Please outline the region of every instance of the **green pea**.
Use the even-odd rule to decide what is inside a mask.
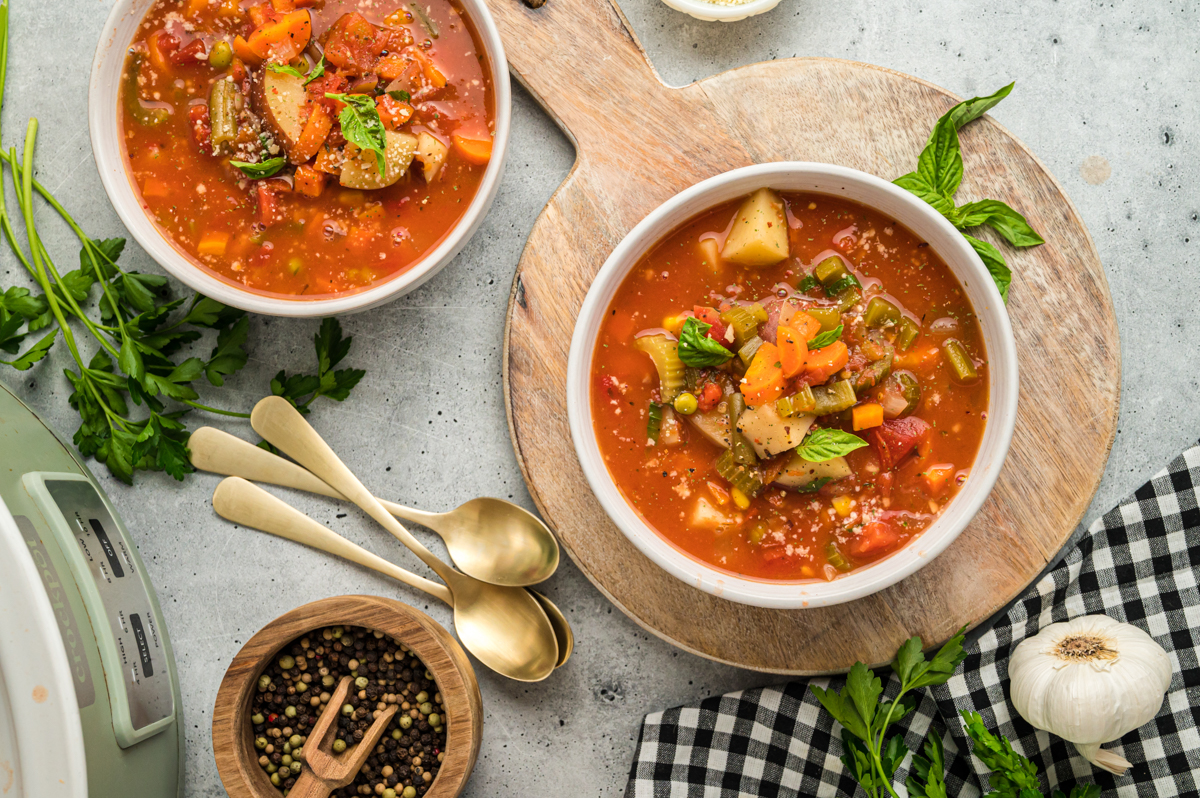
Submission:
[[[269,744],[267,738],[263,737],[259,737],[255,739],[255,747],[260,750],[265,749],[268,744]]]
[[[345,741],[341,739],[336,739],[332,745],[332,749],[335,753],[339,753],[344,752],[347,746]]]
[[[341,711],[344,716],[349,716],[353,714],[355,710],[354,706],[350,704],[346,704],[342,707]]]
[[[435,713],[431,713],[428,717],[428,721],[431,726],[437,727],[441,725],[441,718],[439,714]]]
[[[295,718],[297,714],[297,710],[294,706],[288,705],[284,711],[284,715],[289,718]]]
[[[413,719],[407,715],[403,715],[399,717],[398,723],[401,729],[407,730],[412,727]]]
[[[414,703],[421,704],[427,702],[429,699],[429,694],[425,691],[421,691],[423,692],[418,693],[414,700]]]
[[[683,392],[676,397],[673,404],[674,409],[678,412],[684,415],[690,415],[695,413],[698,408],[698,399],[691,393],[687,392]]]
[[[432,703],[426,702],[419,705],[419,710],[422,715],[429,715],[433,712],[433,708]]]
[[[417,793],[415,787],[411,785],[405,787],[402,793],[402,798],[416,798]]]
[[[209,54],[209,63],[214,69],[223,70],[229,68],[232,63],[233,53],[231,46],[227,41],[222,40],[215,43],[212,48]]]
[[[297,734],[293,734],[289,739],[288,743],[289,742],[293,749],[299,748],[304,741],[304,738]]]
[[[355,686],[361,690],[366,688],[369,684],[369,679],[361,676],[355,679]]]
[[[295,661],[293,657],[289,655],[284,655],[278,659],[278,664],[281,669],[285,671],[289,670],[295,666]]]

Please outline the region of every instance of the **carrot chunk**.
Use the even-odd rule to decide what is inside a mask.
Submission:
[[[277,21],[268,22],[252,32],[247,42],[251,51],[261,59],[268,59],[280,63],[286,63],[297,57],[307,46],[311,38],[311,16],[309,10],[301,9],[284,15]]]
[[[777,343],[780,354],[780,360],[784,377],[788,379],[796,376],[805,370],[808,356],[807,342],[802,333],[790,326],[780,325],[777,329]]]
[[[792,317],[787,325],[799,332],[804,341],[812,340],[821,330],[821,324],[819,321],[803,311],[797,311]]]
[[[849,359],[848,349],[843,341],[838,340],[823,348],[809,351],[807,356],[806,373],[811,384],[818,384],[823,383],[846,366]]]
[[[488,163],[492,154],[493,144],[491,139],[483,139],[469,138],[456,133],[452,137],[455,149],[462,157],[470,163],[478,165],[484,165]]]
[[[785,381],[778,348],[771,343],[763,343],[757,351],[742,381],[740,387],[748,406],[756,407],[769,402],[773,402],[781,396],[785,385]]]
[[[857,431],[881,426],[884,420],[883,409],[882,405],[876,402],[872,402],[852,407],[852,422],[853,430]]]
[[[951,464],[938,464],[929,467],[923,473],[923,477],[930,496],[937,497],[941,495],[945,490],[948,482],[954,473],[955,467]]]
[[[312,166],[304,164],[297,167],[294,177],[294,190],[299,194],[310,197],[319,197],[324,190],[326,179],[326,173],[319,171]]]
[[[305,163],[318,153],[332,128],[333,120],[331,115],[322,104],[315,104],[298,141],[289,154],[289,160],[295,164]]]
[[[233,41],[233,49],[238,59],[247,64],[254,66],[260,65],[263,59],[254,52],[245,38],[240,35],[236,35]]]

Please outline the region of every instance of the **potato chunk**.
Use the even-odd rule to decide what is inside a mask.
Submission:
[[[379,173],[376,155],[373,151],[361,150],[352,143],[347,143],[345,149],[345,159],[340,172],[340,185],[350,188],[365,190],[379,189],[392,185],[405,175],[413,159],[417,146],[417,138],[409,134],[392,131],[385,131],[386,138],[385,151],[385,171],[383,175]]]
[[[264,70],[261,78],[255,82],[252,98],[255,109],[279,144],[288,152],[299,142],[304,128],[304,109],[307,99],[303,78],[288,74]]]
[[[749,440],[759,458],[767,459],[799,445],[810,428],[816,417],[810,414],[803,414],[791,417],[781,417],[771,401],[745,411],[738,418],[738,430]]]
[[[844,457],[836,457],[830,460],[821,462],[808,462],[798,455],[794,455],[780,475],[776,478],[775,482],[785,487],[796,488],[807,486],[820,479],[838,480],[850,476],[852,472],[849,465]]]
[[[428,132],[422,131],[418,136],[415,158],[421,162],[426,183],[432,182],[438,175],[447,158],[448,147]]]
[[[726,448],[730,448],[729,423],[727,414],[716,410],[705,412],[699,412],[683,417],[706,438],[714,444]]]
[[[782,199],[770,188],[761,188],[748,198],[739,210],[733,226],[721,251],[721,258],[744,266],[763,267],[775,264],[787,257],[789,252],[787,223]]]

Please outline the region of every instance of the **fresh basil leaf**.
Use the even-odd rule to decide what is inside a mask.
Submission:
[[[853,434],[842,430],[830,428],[822,428],[809,433],[795,450],[801,458],[810,462],[823,462],[842,456],[867,445],[866,441]]]
[[[922,177],[916,171],[902,176],[893,181],[896,185],[908,191],[932,206],[938,211],[949,218],[956,210],[952,199],[940,193]]]
[[[385,93],[393,100],[404,102],[408,102],[411,100],[411,96],[409,92],[404,90],[392,90]]]
[[[956,209],[959,216],[956,227],[963,228],[985,225],[990,226],[1014,247],[1028,247],[1043,244],[1044,240],[1028,223],[1024,216],[999,200],[983,200],[965,204]]]
[[[246,162],[234,160],[228,162],[252,179],[262,179],[270,177],[280,172],[285,166],[288,160],[284,157],[278,157],[259,162]]]
[[[844,325],[839,324],[836,328],[822,332],[807,342],[807,348],[811,351],[819,349],[830,345],[840,339],[844,329]]]
[[[991,276],[1005,304],[1007,303],[1012,274],[1002,255],[996,247],[988,242],[964,234],[964,236],[980,257]]]
[[[733,353],[706,335],[712,326],[693,317],[688,317],[685,321],[679,337],[678,352],[681,361],[687,366],[701,368],[721,365],[733,357]]]
[[[339,121],[344,137],[363,150],[369,150],[375,153],[380,175],[385,174],[385,157],[386,135],[373,98],[362,94],[325,93],[325,97],[338,100],[346,104],[339,114]]]
[[[797,285],[797,290],[803,294],[820,286],[819,280],[814,275],[810,274],[804,277]]]
[[[322,54],[317,63],[313,65],[312,69],[304,83],[305,87],[325,74],[326,63],[324,55]]]
[[[826,294],[830,297],[835,297],[840,295],[844,292],[853,288],[861,288],[861,284],[853,274],[848,274],[826,288]]]
[[[800,486],[794,489],[798,493],[815,493],[833,480],[829,477],[821,477],[805,485]]]
[[[272,72],[286,74],[299,78],[305,78],[304,73],[296,67],[285,64],[271,63],[266,63],[266,69]]]
[[[975,97],[960,103],[950,109],[945,115],[957,130],[982,116],[1010,94],[1016,83],[1012,82],[991,95],[980,97]]]

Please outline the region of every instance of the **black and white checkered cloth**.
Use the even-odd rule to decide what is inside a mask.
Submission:
[[[971,746],[958,713],[965,708],[981,713],[987,727],[1005,736],[1040,769],[1044,791],[1090,782],[1100,785],[1105,795],[1200,797],[1200,592],[1196,589],[1200,562],[1200,515],[1196,492],[1200,482],[1200,448],[1189,449],[1091,527],[1087,536],[968,650],[969,656],[948,684],[924,691],[916,711],[901,723],[909,749],[917,751],[930,730],[944,736],[949,796],[978,796],[987,787],[987,769],[969,754]],[[743,796],[853,796],[858,786],[842,767],[840,731],[802,681],[781,686],[733,693],[646,716],[637,747],[625,798],[685,798]],[[1156,719],[1107,747],[1118,751],[1135,765],[1123,778],[1092,768],[1067,742],[1031,727],[1008,704],[1007,660],[1017,644],[1048,624],[1097,612],[1140,626],[1169,652],[1175,676]],[[903,785],[908,759],[897,772],[895,782]],[[815,684],[841,686],[841,680],[819,679]],[[893,696],[897,686],[893,679],[884,689]]]

